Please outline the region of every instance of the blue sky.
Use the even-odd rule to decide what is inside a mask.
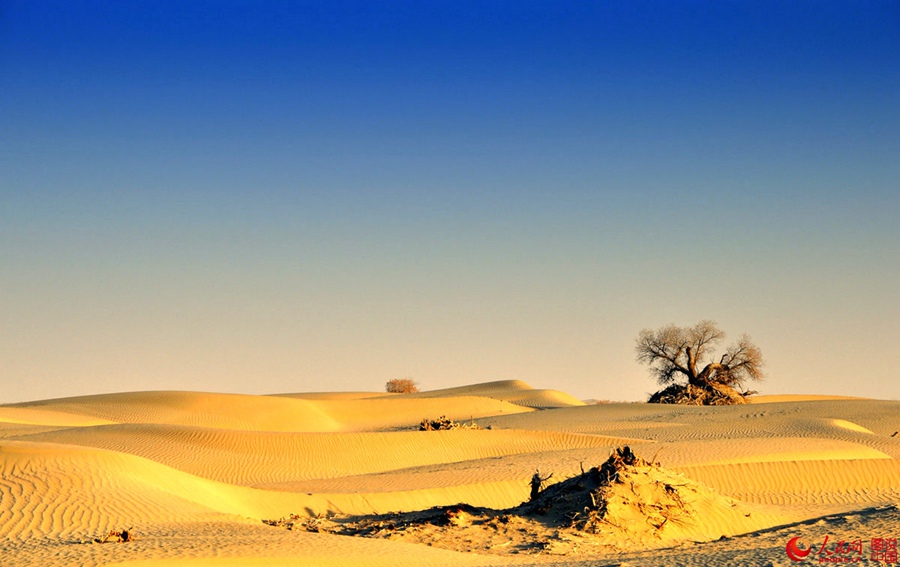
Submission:
[[[814,392],[898,398],[898,373],[891,359],[900,330],[900,13],[896,2],[8,2],[0,5],[0,374],[7,401],[124,390],[183,389],[258,393],[315,390],[379,390],[387,379],[410,376],[426,388],[517,378],[586,398],[639,399],[655,387],[633,356],[633,340],[642,328],[714,318],[734,338],[747,331],[769,361],[765,393]]]

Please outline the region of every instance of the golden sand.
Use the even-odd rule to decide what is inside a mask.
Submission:
[[[731,564],[725,543],[696,544],[726,536],[762,564],[784,560],[785,529],[815,534],[815,525],[803,521],[835,514],[858,519],[857,533],[872,525],[885,533],[858,535],[898,537],[900,530],[889,507],[900,499],[900,402],[816,396],[761,397],[750,405],[725,407],[681,407],[623,403],[587,406],[563,392],[533,389],[522,381],[504,381],[409,395],[358,392],[258,396],[189,392],[137,392],[41,401],[0,407],[0,565],[259,566],[292,565],[530,565],[550,561],[557,565],[588,565],[606,556],[630,565],[666,565],[664,556],[623,557],[603,548],[566,547],[566,555],[511,553],[500,544],[486,545],[475,532],[442,545],[438,536],[428,543],[343,536],[264,526],[261,519],[289,516],[382,514],[463,503],[481,507],[508,508],[527,500],[531,476],[537,468],[561,481],[602,462],[614,448],[628,443],[638,455],[707,490],[692,528],[655,547],[696,545],[695,554],[683,564]],[[419,421],[443,415],[481,428],[431,432],[416,431]],[[133,542],[93,544],[92,539],[126,528],[137,537]],[[749,533],[761,547],[755,552],[739,535]]]

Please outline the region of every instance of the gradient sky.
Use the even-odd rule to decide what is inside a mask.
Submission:
[[[253,393],[381,389],[390,378],[411,377],[427,389],[514,378],[586,398],[636,400],[657,388],[634,358],[634,340],[641,329],[715,319],[732,339],[747,331],[764,352],[768,376],[761,393],[819,393],[900,399],[900,4],[894,1],[503,2],[152,2],[0,0],[0,403],[116,391],[171,389]]]

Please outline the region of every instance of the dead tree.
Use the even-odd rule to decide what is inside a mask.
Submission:
[[[553,473],[546,477],[542,477],[538,468],[536,470],[530,481],[531,491],[530,496],[530,500],[534,500],[539,494],[544,482],[545,482],[552,478]]]
[[[674,384],[679,378],[686,379],[688,385],[708,389],[717,384],[734,388],[738,386],[745,380],[760,380],[763,376],[761,351],[746,334],[740,337],[737,343],[731,346],[717,360],[711,351],[726,337],[714,321],[705,320],[692,327],[680,327],[669,325],[656,330],[644,329],[638,336],[635,349],[638,362],[649,365],[651,374],[662,385]]]

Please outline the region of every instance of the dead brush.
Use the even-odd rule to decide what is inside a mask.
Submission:
[[[320,513],[307,519],[304,526],[306,531],[318,533],[319,532],[329,532],[332,524],[328,515]]]
[[[744,397],[757,393],[752,391],[742,394],[727,385],[713,383],[706,387],[701,387],[688,384],[673,384],[653,394],[649,399],[648,403],[689,405],[737,405],[747,403]]]
[[[302,519],[300,515],[295,514],[291,514],[287,517],[282,517],[276,520],[264,519],[262,521],[263,523],[271,526],[287,528],[289,530],[293,530],[294,525],[301,523]]]
[[[606,461],[577,476],[548,487],[532,497],[524,506],[527,513],[546,515],[555,510],[561,515],[565,526],[589,534],[595,534],[626,529],[619,525],[612,509],[623,504],[636,507],[653,531],[657,534],[671,523],[682,523],[690,513],[676,486],[669,483],[656,481],[651,496],[636,487],[636,480],[648,474],[658,465],[639,457],[626,445],[613,451]]]
[[[261,520],[264,524],[276,527],[283,527],[288,530],[301,529],[311,532],[322,532],[333,531],[332,522],[329,515],[321,513],[314,516],[303,516],[296,514],[291,514],[286,517],[282,517],[276,520],[266,519]]]
[[[439,431],[461,429],[482,429],[475,423],[474,419],[470,419],[470,423],[460,423],[448,418],[444,415],[442,415],[436,420],[426,418],[422,420],[419,426],[419,431]]]
[[[99,543],[101,544],[110,542],[117,543],[121,543],[133,541],[134,537],[132,531],[134,527],[130,527],[120,531],[112,530],[107,533],[107,535],[102,538],[94,538],[92,543]]]

